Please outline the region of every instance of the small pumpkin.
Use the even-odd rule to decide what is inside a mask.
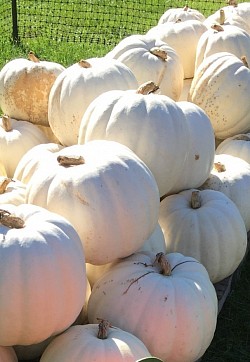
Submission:
[[[2,176],[0,176],[0,204],[10,204],[17,205],[25,203],[26,197],[26,184],[22,183],[21,181]]]
[[[150,354],[143,342],[133,335],[117,327],[113,327],[109,321],[102,320],[97,324],[79,325],[70,327],[67,331],[54,339],[44,352],[40,360],[42,362],[86,362],[84,361],[93,362],[133,362],[138,359],[143,357],[150,356]]]
[[[216,154],[228,154],[242,159],[249,163],[250,163],[250,133],[246,133],[244,134],[240,134],[230,137],[229,137],[224,140],[217,146],[216,150]]]
[[[179,19],[182,21],[193,20],[197,20],[203,22],[205,19],[205,17],[199,10],[189,7],[188,4],[183,7],[174,7],[166,10],[161,16],[158,22],[158,24],[162,24],[168,22],[175,22]]]
[[[90,323],[95,323],[100,315],[105,319],[112,320],[114,325],[138,337],[146,346],[151,354],[158,357],[164,361],[173,361],[177,362],[194,361],[201,357],[210,344],[215,331],[217,320],[218,302],[215,289],[204,266],[195,259],[178,253],[169,253],[171,254],[143,252],[145,253],[136,253],[114,264],[94,285],[88,304],[88,314]]]

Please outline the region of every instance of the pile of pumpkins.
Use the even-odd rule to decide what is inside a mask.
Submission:
[[[135,34],[122,39],[106,56],[84,59],[66,68],[58,63],[40,60],[31,51],[27,59],[14,59],[6,63],[0,71],[0,193],[0,359],[4,362],[29,360],[45,362],[140,361],[186,362],[197,361],[204,354],[213,339],[218,315],[218,301],[215,285],[232,274],[242,262],[247,252],[247,234],[250,229],[250,80],[250,3],[231,3],[206,18],[197,10],[188,7],[169,9],[162,15],[157,25],[144,34]]]

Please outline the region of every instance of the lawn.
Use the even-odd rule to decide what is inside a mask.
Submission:
[[[125,36],[134,33],[143,33],[155,24],[160,15],[166,8],[183,6],[186,2],[176,1],[164,1],[148,0],[129,2],[109,0],[99,1],[95,0],[82,2],[78,0],[68,2],[56,0],[45,1],[39,0],[17,0],[20,43],[13,44],[9,35],[11,28],[11,5],[6,6],[6,0],[0,0],[1,22],[2,26],[0,30],[0,42],[2,51],[0,55],[0,68],[11,59],[18,57],[27,57],[28,51],[32,50],[42,59],[59,62],[65,66],[69,66],[81,59],[104,55]],[[216,332],[213,340],[202,361],[209,362],[246,362],[250,360],[250,253],[249,253],[232,285],[232,290],[225,303],[219,316]],[[191,1],[188,6],[201,10],[206,15],[219,8],[223,2],[218,1],[202,2]],[[123,9],[123,3],[127,3],[127,8]]]

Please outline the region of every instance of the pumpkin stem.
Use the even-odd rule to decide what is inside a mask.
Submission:
[[[12,131],[12,128],[10,118],[8,115],[3,115],[2,117],[2,121],[3,129],[7,132],[8,132]]]
[[[3,177],[1,178],[0,179],[0,194],[4,194],[8,185],[11,181],[15,181],[12,179],[7,177]]]
[[[6,210],[0,209],[0,224],[1,224],[10,228],[14,228],[16,229],[23,228],[24,226],[24,221],[20,218],[13,215],[9,212]]]
[[[217,31],[218,32],[224,31],[223,27],[219,24],[213,24],[211,27],[212,29]]]
[[[245,67],[246,66],[248,68],[249,68],[249,64],[248,64],[246,56],[242,56],[241,59]]]
[[[179,23],[183,21],[181,20],[183,19],[179,18],[177,19],[176,19],[175,23]]]
[[[87,61],[83,59],[82,59],[78,62],[79,66],[81,66],[83,68],[91,68],[92,67],[90,63]]]
[[[107,339],[108,335],[109,328],[113,326],[111,324],[109,321],[102,319],[98,318],[96,319],[101,321],[100,322],[98,326],[98,331],[97,338],[102,339]]]
[[[225,11],[222,9],[220,9],[220,15],[219,24],[222,25],[224,24],[225,20]]]
[[[158,47],[155,47],[151,48],[149,52],[154,55],[163,60],[164,61],[166,60],[168,56],[166,51]]]
[[[58,163],[63,166],[70,166],[84,164],[85,162],[84,158],[81,156],[74,156],[70,157],[61,155],[57,157],[57,159]]]
[[[197,209],[201,207],[201,198],[200,191],[198,190],[196,190],[192,192],[191,197],[191,208],[193,209]]]
[[[137,89],[136,93],[139,94],[147,95],[153,93],[159,89],[159,86],[154,83],[153,81],[149,81],[143,84]]]
[[[216,171],[220,173],[221,172],[225,172],[226,170],[226,169],[225,165],[220,162],[216,162],[218,163],[214,163],[214,167]]]
[[[161,274],[163,274],[165,276],[170,276],[171,274],[171,268],[170,263],[169,263],[165,254],[166,253],[161,252],[156,254],[156,258],[154,262],[154,265],[159,265],[161,268]]]
[[[187,4],[186,4],[183,9],[184,11],[188,11],[189,8]]]
[[[237,0],[229,0],[227,1],[228,5],[235,7],[239,6],[238,5],[238,4]]]
[[[37,63],[40,62],[39,58],[37,57],[36,56],[34,52],[32,51],[31,50],[28,54],[28,59],[32,61]]]

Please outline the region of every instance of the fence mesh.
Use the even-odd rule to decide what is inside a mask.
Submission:
[[[8,36],[13,33],[13,7],[16,7],[17,27],[14,23],[14,33],[21,41],[24,39],[41,37],[57,41],[78,42],[100,42],[104,44],[111,44],[128,35],[135,33],[141,34],[145,32],[151,27],[156,25],[160,17],[167,9],[177,7],[184,7],[187,1],[139,0],[129,1],[121,0],[23,0],[0,0],[0,10],[1,34]],[[210,1],[205,0],[203,1],[189,1],[187,6],[200,10],[205,16],[209,15],[212,11],[226,5],[225,1],[215,0]]]

